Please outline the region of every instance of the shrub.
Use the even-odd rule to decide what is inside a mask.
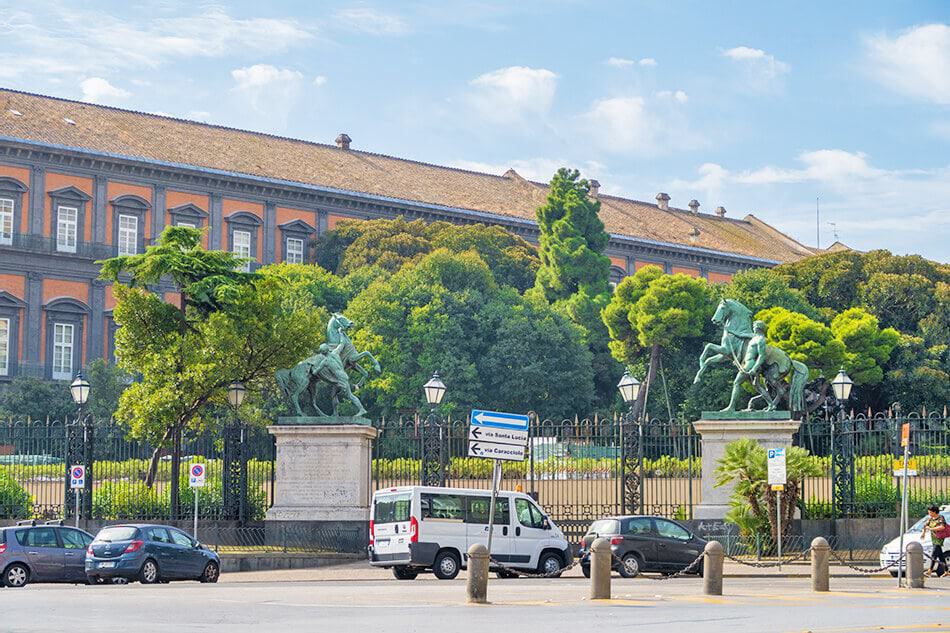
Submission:
[[[4,469],[0,469],[0,518],[24,518],[31,517],[33,513],[33,500],[30,494],[20,486],[18,482]]]

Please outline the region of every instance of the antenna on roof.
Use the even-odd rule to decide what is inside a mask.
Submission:
[[[819,204],[820,196],[816,196],[816,249],[820,249],[820,208]]]

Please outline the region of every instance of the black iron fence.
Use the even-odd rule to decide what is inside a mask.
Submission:
[[[653,420],[639,425],[626,416],[595,416],[563,420],[530,418],[526,461],[502,463],[503,487],[533,494],[570,537],[579,536],[595,518],[618,513],[649,513],[690,520],[693,506],[699,499],[699,439],[688,422],[679,420]],[[380,421],[374,452],[373,477],[376,488],[421,484],[483,489],[491,488],[492,461],[468,456],[469,423],[467,419],[410,418]]]
[[[183,436],[181,444],[179,473],[173,474],[171,448],[160,451],[154,463],[154,448],[147,443],[129,439],[125,428],[108,421],[95,421],[88,417],[82,421],[26,420],[0,420],[0,518],[53,518],[74,515],[76,491],[70,489],[66,471],[73,465],[86,466],[85,487],[79,491],[80,514],[83,518],[109,520],[165,520],[193,516],[196,493],[199,518],[231,520],[241,522],[262,519],[273,498],[274,480],[274,441],[265,429],[234,424],[221,425],[218,432]],[[206,469],[205,486],[194,490],[189,485],[189,465],[202,462]],[[178,505],[172,508],[172,489],[178,487]]]

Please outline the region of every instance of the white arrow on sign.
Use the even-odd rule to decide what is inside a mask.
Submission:
[[[482,426],[498,428],[521,430],[527,430],[529,425],[529,417],[525,415],[500,412],[496,412],[479,410],[472,410],[471,419],[472,426]]]
[[[499,460],[516,461],[524,461],[526,449],[525,445],[515,445],[491,443],[482,441],[470,441],[469,446],[469,456],[480,457]]]
[[[519,430],[507,429],[498,429],[489,427],[471,426],[468,439],[473,440],[485,441],[503,444],[518,445],[523,446],[527,444],[528,436],[528,432]]]

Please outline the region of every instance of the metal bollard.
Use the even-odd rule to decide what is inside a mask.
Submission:
[[[602,538],[596,538],[591,547],[591,583],[590,596],[591,600],[600,599],[611,600],[611,585],[612,551],[609,540]]]
[[[829,567],[830,547],[827,541],[822,537],[815,537],[811,544],[811,569],[812,589],[816,592],[825,592],[829,591]]]
[[[908,584],[909,588],[924,588],[924,562],[922,545],[916,541],[912,541],[906,545],[906,569]]]
[[[706,545],[704,550],[703,571],[703,591],[705,595],[722,595],[723,583],[723,574],[724,552],[722,545],[717,541],[709,541]]]
[[[487,588],[489,572],[489,552],[485,545],[477,543],[471,546],[468,551],[468,578],[467,587],[468,603],[481,604],[487,603]]]

